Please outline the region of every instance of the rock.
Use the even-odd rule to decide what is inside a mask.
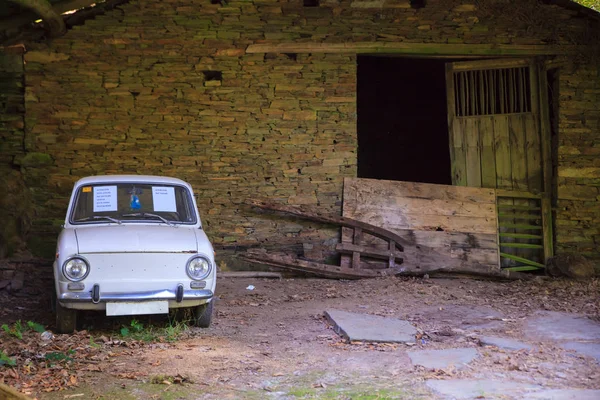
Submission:
[[[434,391],[444,396],[448,396],[453,399],[495,398],[496,397],[506,398],[509,396],[517,396],[524,392],[543,388],[541,386],[517,382],[488,380],[472,380],[466,379],[462,380],[456,379],[454,380],[430,380],[426,381],[426,385]]]
[[[478,356],[477,350],[473,348],[456,348],[454,349],[432,350],[423,350],[409,351],[408,355],[414,365],[420,365],[429,369],[444,369],[453,366],[457,369],[463,368],[467,364],[473,360]]]
[[[563,276],[576,279],[584,279],[592,277],[595,275],[595,269],[593,263],[588,260],[583,256],[575,254],[560,254],[549,259],[546,264],[546,271],[548,275],[558,277]]]
[[[408,343],[415,343],[416,328],[407,321],[366,314],[361,314],[348,312],[337,310],[326,310],[325,315],[334,326],[334,331],[352,341],[383,342]]]
[[[12,292],[19,291],[23,289],[24,284],[23,280],[15,279],[14,279],[10,281],[10,291]]]
[[[560,345],[565,349],[570,350],[574,350],[582,354],[596,359],[600,364],[600,343],[591,343],[571,342],[567,342]]]
[[[524,333],[526,337],[539,337],[545,339],[555,340],[559,341],[600,340],[600,323],[591,320],[581,315],[556,312],[542,312],[533,317],[528,318],[525,324],[525,331]]]
[[[529,350],[533,349],[531,345],[514,340],[505,338],[489,336],[483,336],[479,338],[481,345],[492,345],[502,349],[511,350],[522,350],[524,349]]]
[[[27,51],[24,56],[26,62],[35,62],[44,64],[49,63],[67,60],[71,57],[67,54],[36,51]]]
[[[600,390],[576,389],[551,389],[538,392],[526,394],[523,398],[525,400],[595,400],[600,399]]]

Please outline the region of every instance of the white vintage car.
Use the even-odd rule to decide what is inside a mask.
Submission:
[[[191,186],[182,180],[168,177],[128,175],[89,176],[80,180],[74,186],[63,229],[58,239],[56,257],[54,264],[56,327],[58,332],[68,333],[76,329],[77,310],[105,310],[107,316],[169,313],[169,309],[189,307],[193,310],[193,322],[199,327],[208,327],[211,321],[216,280],[216,271],[213,248],[202,227]]]

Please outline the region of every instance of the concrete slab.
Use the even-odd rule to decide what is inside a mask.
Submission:
[[[531,350],[533,347],[530,345],[516,340],[505,338],[490,336],[483,336],[479,338],[481,345],[492,345],[502,349],[509,350]]]
[[[437,306],[431,306],[416,310],[409,310],[411,318],[425,321],[434,320],[442,324],[455,328],[459,328],[468,331],[494,329],[499,329],[505,326],[506,323],[501,320],[505,316],[498,311],[488,306],[473,306],[451,305]]]
[[[427,380],[425,385],[438,394],[454,399],[500,398],[504,399],[511,398],[522,398],[523,394],[529,391],[543,389],[538,385],[507,381],[483,380],[471,380],[466,379],[462,380]]]
[[[596,400],[600,399],[600,390],[580,389],[552,389],[550,390],[544,390],[540,392],[530,393],[526,394],[523,398],[525,400]]]
[[[600,362],[600,343],[592,343],[570,342],[562,343],[560,346],[568,350],[574,350],[582,354],[596,359],[599,364]]]
[[[339,310],[328,310],[324,312],[326,317],[332,323],[336,332],[351,341],[383,342],[404,343],[415,343],[416,328],[407,321],[366,314],[353,313]]]
[[[535,336],[546,339],[561,341],[568,341],[590,340],[588,341],[600,340],[600,323],[591,320],[580,315],[557,312],[542,312],[535,316],[528,318],[525,324],[525,337]]]
[[[407,352],[413,364],[422,366],[429,369],[444,369],[452,365],[457,369],[460,369],[473,360],[478,356],[477,350],[473,348],[453,348],[455,349],[431,350],[419,350]]]

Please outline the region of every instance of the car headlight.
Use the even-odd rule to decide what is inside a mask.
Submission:
[[[80,281],[86,278],[90,270],[89,264],[85,259],[78,257],[74,257],[67,260],[63,265],[63,273],[66,278],[70,280],[75,282]]]
[[[187,264],[186,271],[189,277],[194,280],[201,280],[205,278],[210,274],[212,267],[210,260],[203,256],[199,256],[193,258],[189,260]]]

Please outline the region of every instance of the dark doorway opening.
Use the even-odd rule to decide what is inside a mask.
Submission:
[[[376,56],[358,56],[358,98],[357,102],[358,118],[358,177],[369,178],[443,184],[452,184],[448,132],[445,72],[445,60],[382,57]]]

